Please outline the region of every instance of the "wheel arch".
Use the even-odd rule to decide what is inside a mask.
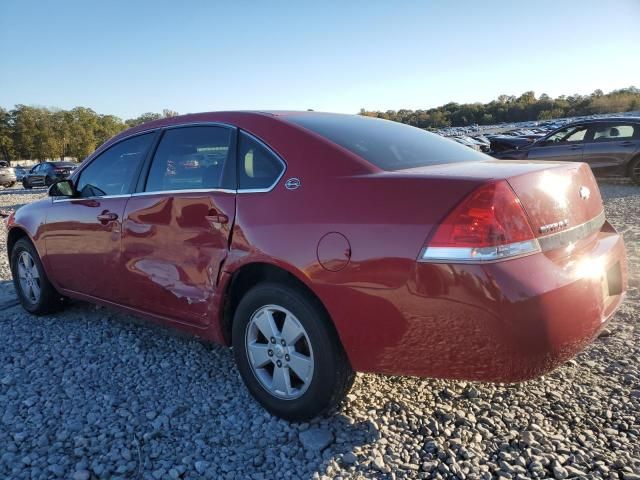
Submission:
[[[231,277],[226,286],[224,296],[224,303],[221,318],[221,329],[224,341],[227,345],[231,345],[233,317],[240,301],[246,292],[260,283],[269,282],[279,283],[293,287],[304,293],[318,305],[326,315],[329,320],[330,326],[338,339],[339,336],[334,323],[327,309],[316,293],[302,280],[297,275],[283,267],[271,263],[260,261],[255,261],[241,266],[231,273]]]
[[[627,177],[632,177],[632,169],[634,165],[636,162],[640,162],[640,152],[636,152],[636,153],[628,162],[626,166],[626,170],[625,175]]]
[[[11,268],[11,261],[12,251],[14,247],[18,240],[22,238],[26,238],[35,246],[35,242],[31,238],[27,231],[20,227],[14,227],[9,230],[7,237],[7,255],[10,268]]]

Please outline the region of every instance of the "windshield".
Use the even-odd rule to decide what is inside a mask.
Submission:
[[[420,129],[396,122],[363,116],[315,113],[309,114],[302,113],[285,116],[286,120],[312,131],[343,147],[381,169],[391,171],[439,164],[486,160],[486,156],[468,147]]]

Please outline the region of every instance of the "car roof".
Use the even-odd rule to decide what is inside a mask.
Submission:
[[[623,122],[640,123],[640,116],[614,116],[616,117],[592,118],[580,120],[577,120],[562,126],[574,125],[574,124],[597,123]]]

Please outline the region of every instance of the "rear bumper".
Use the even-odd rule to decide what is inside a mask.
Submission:
[[[348,338],[345,346],[355,369],[382,373],[497,382],[514,382],[536,377],[546,373],[569,359],[591,342],[620,305],[627,287],[627,263],[622,237],[606,222],[600,231],[571,247],[570,253],[563,249],[485,265],[417,264],[412,278],[404,288],[384,293],[387,306],[385,319],[376,320],[378,330],[370,327],[353,342]]]

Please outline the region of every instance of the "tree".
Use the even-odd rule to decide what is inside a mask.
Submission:
[[[137,126],[144,123],[160,119],[162,118],[162,114],[150,112],[147,112],[133,119],[126,120],[125,124],[130,128]]]

